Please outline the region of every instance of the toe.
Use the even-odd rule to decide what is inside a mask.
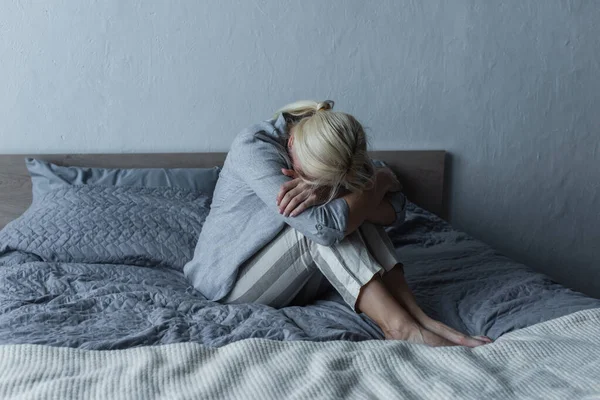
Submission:
[[[481,341],[488,343],[492,343],[493,341],[492,339],[486,336],[481,335],[479,336],[471,336],[474,338]]]
[[[473,348],[476,347],[487,344],[488,343],[480,339],[478,339],[474,337],[465,336],[461,336],[457,341],[460,345]]]

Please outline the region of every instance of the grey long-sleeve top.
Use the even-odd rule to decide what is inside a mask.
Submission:
[[[323,205],[309,208],[296,217],[285,217],[279,213],[276,198],[282,184],[292,179],[282,174],[281,168],[291,169],[292,165],[286,146],[289,136],[285,117],[281,114],[277,119],[261,122],[242,131],[233,142],[222,169],[214,193],[210,211],[203,226],[192,260],[185,265],[184,274],[194,287],[210,300],[217,301],[228,295],[234,285],[239,267],[276,236],[287,224],[319,244],[328,246],[343,240],[348,218],[348,206],[345,200],[340,198]],[[400,201],[392,201],[397,213],[403,212],[403,195]]]

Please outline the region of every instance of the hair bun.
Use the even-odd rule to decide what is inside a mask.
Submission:
[[[317,111],[325,110],[329,110],[333,109],[334,105],[334,101],[332,100],[326,100],[317,104]]]

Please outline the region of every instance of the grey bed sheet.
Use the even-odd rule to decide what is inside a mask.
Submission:
[[[246,338],[266,338],[276,340],[349,340],[356,341],[382,338],[381,332],[366,316],[353,313],[341,300],[340,296],[332,291],[308,306],[276,309],[261,305],[222,305],[205,299],[189,285],[179,269],[166,265],[124,265],[116,263],[53,262],[43,261],[40,255],[16,246],[4,246],[4,253],[0,255],[0,344],[30,343],[91,349],[113,349],[192,341],[211,346],[220,346]],[[472,334],[485,334],[495,339],[507,332],[588,308],[600,307],[600,301],[565,288],[546,277],[498,253],[486,245],[458,231],[428,212],[409,203],[405,222],[389,228],[389,233],[405,266],[407,278],[419,302],[427,313],[457,329]],[[51,228],[46,233],[52,241]],[[30,238],[29,247],[37,238]]]

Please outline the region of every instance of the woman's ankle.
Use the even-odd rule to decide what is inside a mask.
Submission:
[[[379,276],[375,276],[371,281],[362,287],[356,303],[355,308],[363,312],[376,322],[381,329],[385,331],[413,332],[418,324],[411,315],[398,301],[390,292]]]
[[[403,323],[391,324],[381,328],[385,337],[389,339],[390,338],[404,340],[408,340],[416,335],[418,335],[421,329],[423,329],[419,324],[414,321],[407,321]]]
[[[383,321],[379,324],[381,329],[384,331],[392,331],[408,333],[412,332],[419,327],[419,323],[414,320],[415,319],[409,318],[405,318],[399,317],[401,318],[393,318],[387,319]]]

